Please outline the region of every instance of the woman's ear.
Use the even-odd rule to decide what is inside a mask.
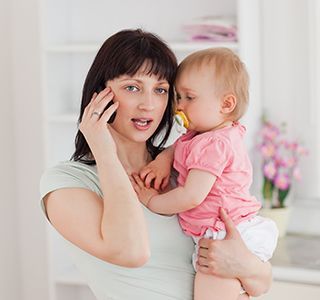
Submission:
[[[223,96],[221,107],[221,113],[228,114],[232,112],[235,108],[237,104],[237,100],[234,94],[228,94]]]

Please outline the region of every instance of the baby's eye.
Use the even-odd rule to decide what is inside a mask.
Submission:
[[[176,94],[176,99],[178,102],[181,98],[180,94]]]
[[[128,87],[127,85],[125,89],[130,92],[135,92],[139,90],[136,86],[130,85]]]
[[[166,94],[168,92],[167,89],[163,88],[157,88],[156,91],[158,94]]]
[[[187,95],[186,98],[189,102],[190,101],[194,99],[194,97],[190,96]]]

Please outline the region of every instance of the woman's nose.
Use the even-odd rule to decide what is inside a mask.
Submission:
[[[155,102],[154,95],[151,94],[153,93],[147,93],[142,96],[142,100],[139,104],[139,109],[151,111],[152,110],[155,108]]]

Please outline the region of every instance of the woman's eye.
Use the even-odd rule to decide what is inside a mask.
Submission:
[[[167,89],[163,88],[157,88],[156,91],[158,94],[166,94],[168,92]]]
[[[136,86],[130,85],[131,86],[127,86],[126,89],[127,91],[131,92],[135,92],[139,90]]]

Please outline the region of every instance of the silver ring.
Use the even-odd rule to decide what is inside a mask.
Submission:
[[[91,115],[91,116],[96,115],[99,117],[100,117],[101,113],[96,111],[94,111]]]

